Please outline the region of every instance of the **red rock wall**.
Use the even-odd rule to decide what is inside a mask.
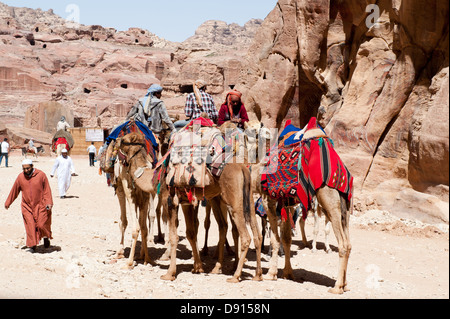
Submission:
[[[449,155],[448,44],[449,6],[447,1],[378,1],[375,8],[379,10],[378,19],[371,19],[376,12],[369,5],[375,1],[333,1],[279,0],[277,6],[269,15],[256,35],[247,57],[247,67],[242,70],[238,89],[244,92],[247,107],[252,111],[253,115],[272,127],[280,127],[288,114],[299,114],[293,120],[303,127],[311,116],[317,116],[335,142],[336,148],[355,177],[356,205],[361,210],[372,207],[384,208],[395,211],[400,215],[409,213],[426,206],[426,219],[448,222],[448,208],[442,209],[441,200],[448,205],[449,183]],[[411,198],[416,198],[412,205]]]

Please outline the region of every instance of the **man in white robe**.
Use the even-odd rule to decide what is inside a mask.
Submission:
[[[58,181],[58,186],[60,198],[62,199],[66,198],[66,193],[70,187],[71,181],[71,177],[75,175],[75,170],[74,165],[72,159],[68,155],[68,151],[63,148],[61,156],[56,159],[50,176],[53,178],[57,169]]]

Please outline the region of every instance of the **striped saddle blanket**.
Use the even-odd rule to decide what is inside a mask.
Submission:
[[[332,140],[324,134],[317,134],[306,139],[299,138],[295,143],[284,143],[291,140],[294,135],[298,136],[301,132],[298,128],[297,131],[291,130],[289,134],[281,135],[282,139],[278,145],[271,149],[268,163],[262,176],[262,188],[268,192],[269,196],[280,201],[284,201],[286,206],[291,206],[300,203],[304,216],[311,207],[312,202],[317,190],[325,185],[338,190],[342,194],[350,201],[353,189],[353,178],[348,170],[336,152],[334,148]],[[310,129],[318,130],[318,125],[315,118],[313,118],[303,132],[305,136]]]

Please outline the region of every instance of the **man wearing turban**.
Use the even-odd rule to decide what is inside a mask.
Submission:
[[[229,121],[236,124],[240,129],[244,130],[244,123],[249,121],[246,109],[242,101],[242,93],[236,90],[233,90],[227,94],[226,101],[222,105],[219,114],[218,125],[220,126]]]

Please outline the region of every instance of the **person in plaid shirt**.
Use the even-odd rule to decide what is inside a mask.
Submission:
[[[186,117],[192,120],[198,118],[202,112],[206,112],[210,118],[214,123],[217,123],[218,117],[218,112],[215,105],[214,101],[211,95],[205,92],[206,84],[203,80],[199,80],[194,83],[194,93],[189,94],[186,100],[185,109],[185,113]]]

